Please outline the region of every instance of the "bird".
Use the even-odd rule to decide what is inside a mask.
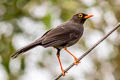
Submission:
[[[67,52],[73,57],[75,61],[74,64],[76,65],[80,63],[81,62],[77,62],[77,57],[72,54],[72,53],[66,48],[71,46],[73,45],[79,41],[79,40],[82,36],[84,31],[84,27],[83,25],[85,21],[89,18],[93,16],[92,14],[78,13],[76,14],[75,14],[67,21],[62,24],[61,24],[55,28],[49,30],[45,33],[42,35],[44,36],[42,36],[31,43],[27,45],[22,48],[19,49],[11,56],[13,59],[17,57],[21,54],[38,46],[43,46],[45,48],[50,47],[54,47],[57,51],[56,55],[61,69],[63,76],[65,76],[65,71],[62,66],[62,64],[60,58],[60,51],[63,49]]]

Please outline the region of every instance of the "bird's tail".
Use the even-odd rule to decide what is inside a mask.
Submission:
[[[39,45],[39,43],[35,42],[32,43],[16,51],[16,53],[15,53],[10,57],[14,59],[15,58],[21,54],[35,47]]]

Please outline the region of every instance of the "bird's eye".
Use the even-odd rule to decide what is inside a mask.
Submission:
[[[79,14],[78,16],[79,18],[83,17],[83,14]]]

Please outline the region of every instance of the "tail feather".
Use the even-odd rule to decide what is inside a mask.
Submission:
[[[13,57],[13,59],[17,57],[21,54],[35,47],[39,45],[37,42],[33,42],[35,43],[32,43],[16,51],[16,53],[14,53],[11,57],[12,59]]]

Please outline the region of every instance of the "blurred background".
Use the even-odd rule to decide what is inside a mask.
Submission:
[[[0,80],[52,80],[56,78],[59,73],[61,73],[60,67],[56,56],[56,49],[52,48],[44,48],[40,46],[27,52],[24,54],[13,60],[9,58],[16,50],[32,42],[43,35],[46,31],[57,26],[58,25],[66,21],[71,18],[73,14],[80,12],[84,12],[89,14],[93,14],[94,16],[86,21],[85,25],[84,23],[85,29],[84,34],[79,42],[73,46],[68,48],[72,53],[78,57],[82,55],[85,51],[91,47],[114,27],[120,20],[120,0],[0,0]],[[68,72],[64,78],[63,77],[59,80],[120,80],[120,29],[116,31],[111,35],[88,55],[82,59],[80,64],[79,65],[74,67],[70,70]],[[68,67],[74,60],[68,53],[63,50],[61,52],[61,59],[64,69]]]

